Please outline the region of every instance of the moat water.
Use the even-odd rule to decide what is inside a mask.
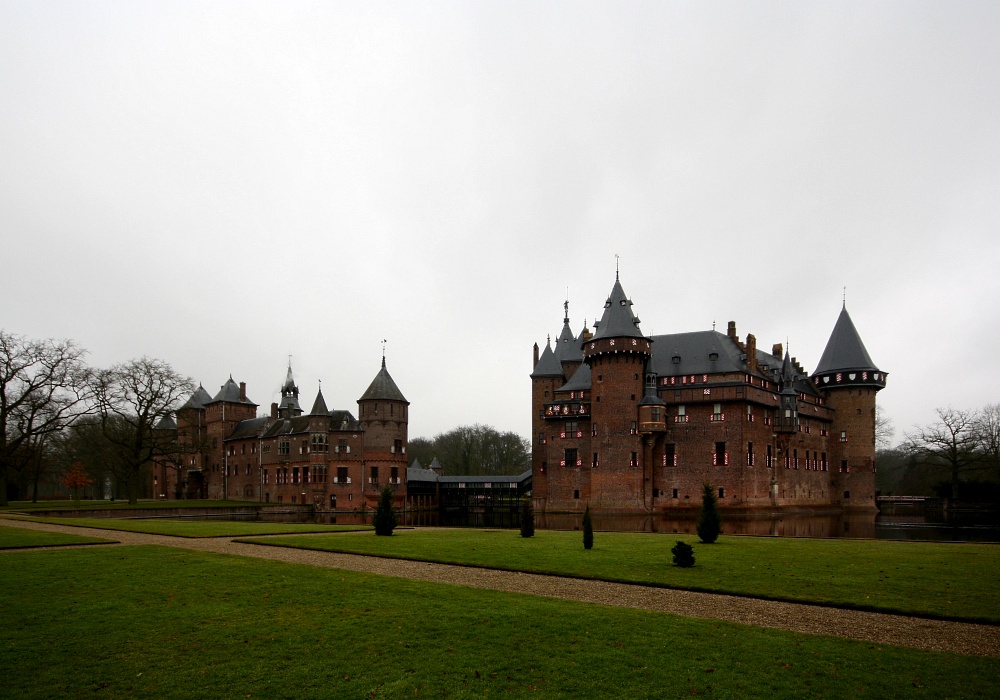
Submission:
[[[723,516],[723,533],[733,535],[787,537],[992,542],[1000,542],[1000,524],[996,513],[978,513],[924,514],[800,514]],[[439,526],[517,528],[519,524],[517,512],[482,512],[443,514],[434,511],[400,512],[400,524],[410,526]],[[598,531],[643,532],[669,534],[695,534],[694,518],[681,518],[658,515],[593,515],[593,527]],[[191,518],[332,524],[371,524],[371,513],[307,511],[275,508],[258,513],[222,514],[214,516],[174,516]],[[536,514],[536,529],[582,530],[582,514]]]

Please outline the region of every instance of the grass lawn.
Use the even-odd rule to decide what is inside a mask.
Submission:
[[[720,698],[995,697],[997,659],[920,651],[625,609],[160,547],[121,548],[4,553],[10,563],[0,570],[0,672],[7,697],[30,698],[342,698],[478,697],[497,694],[584,698],[673,698],[698,694]]]
[[[60,525],[125,531],[152,534],[194,538],[203,537],[228,537],[279,534],[296,534],[330,532],[347,532],[372,530],[372,526],[358,525],[333,525],[290,523],[247,522],[212,520],[203,521],[143,519],[125,520],[102,518],[30,518],[34,522],[41,522]]]
[[[790,538],[720,537],[715,545],[702,545],[692,536],[598,532],[592,551],[583,550],[580,532],[538,530],[534,538],[520,538],[518,530],[432,529],[397,530],[392,537],[357,535],[349,537],[269,538],[267,544],[479,566],[627,582],[886,611],[984,621],[1000,622],[1000,545],[902,542],[867,540],[823,540]],[[696,566],[687,570],[672,566],[671,548],[678,539],[693,544]]]
[[[7,512],[55,511],[60,510],[72,511],[79,510],[125,510],[138,508],[145,509],[201,508],[213,508],[218,507],[227,508],[264,505],[257,501],[215,500],[140,500],[136,505],[131,505],[125,500],[108,501],[104,500],[81,500],[78,505],[71,500],[45,500],[36,502],[26,501],[11,501],[8,506],[0,507],[0,513]]]
[[[101,543],[108,543],[114,541],[104,539],[57,533],[42,532],[0,525],[0,549],[6,549],[38,547]]]

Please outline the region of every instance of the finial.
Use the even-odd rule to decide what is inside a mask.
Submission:
[[[715,331],[716,329],[716,322],[713,318],[712,326],[712,330]]]
[[[615,252],[616,266],[616,281],[619,281],[619,258],[620,256],[616,253]]]
[[[843,288],[843,308],[846,309],[846,284]]]
[[[567,289],[566,299],[564,302],[564,323],[569,323],[568,308],[568,287]]]

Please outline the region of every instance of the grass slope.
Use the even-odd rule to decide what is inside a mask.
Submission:
[[[594,550],[584,551],[580,532],[538,531],[534,538],[521,538],[517,531],[487,531],[472,529],[420,529],[401,531],[391,537],[360,535],[344,538],[269,538],[267,544],[574,576],[841,606],[1000,623],[1000,545],[927,543],[862,540],[820,540],[788,538],[721,537],[715,545],[700,545],[696,538],[632,533],[596,533]],[[671,548],[679,538],[693,545],[697,564],[689,570],[672,566]]]
[[[513,696],[595,698],[616,697],[815,698],[956,697],[995,696],[996,659],[919,651],[624,609],[158,547],[123,547],[5,554],[10,563],[0,571],[0,670],[5,696],[23,698],[380,698]]]
[[[67,534],[42,532],[0,525],[0,549],[6,549],[40,547],[103,543],[109,543],[114,540],[103,539]]]
[[[253,522],[210,520],[205,521],[191,520],[169,520],[149,519],[127,520],[100,518],[31,518],[32,521],[60,525],[103,529],[172,536],[195,538],[204,537],[229,537],[280,534],[295,534],[333,532],[349,532],[371,530],[371,526],[357,525],[337,525]]]

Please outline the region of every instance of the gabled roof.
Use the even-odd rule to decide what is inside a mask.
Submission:
[[[652,355],[649,368],[659,376],[672,376],[695,375],[737,371],[746,372],[746,364],[743,351],[727,335],[717,331],[711,330],[653,336]]]
[[[171,416],[167,415],[162,417],[155,427],[159,430],[177,430],[177,424]]]
[[[386,400],[399,401],[408,403],[387,371],[386,366],[385,358],[383,355],[381,369],[360,399],[358,401],[371,400]]]
[[[270,418],[265,416],[256,418],[243,420],[238,423],[230,435],[225,439],[239,439],[259,436],[268,425]]]
[[[256,406],[256,404],[250,400],[241,398],[241,391],[239,387],[230,376],[229,380],[223,385],[218,393],[209,403],[222,402],[235,403],[239,403]]]
[[[561,364],[551,347],[551,343],[547,342],[546,346],[535,367],[530,376],[533,377],[562,377],[563,373]]]
[[[330,413],[322,393],[321,387],[318,392],[310,413],[310,415],[327,415]]]
[[[348,410],[333,410],[329,412],[330,420],[331,430],[361,430],[361,425]]]
[[[198,387],[185,404],[180,408],[184,409],[188,408],[201,409],[208,403],[212,401],[212,397],[203,387],[200,382]]]
[[[605,304],[605,309],[600,322],[595,324],[594,339],[617,337],[643,337],[638,327],[640,321],[633,313],[631,309],[632,303],[625,294],[616,274],[616,280],[611,293]]]
[[[819,374],[844,370],[879,371],[872,361],[844,305],[829,340],[814,373]]]

